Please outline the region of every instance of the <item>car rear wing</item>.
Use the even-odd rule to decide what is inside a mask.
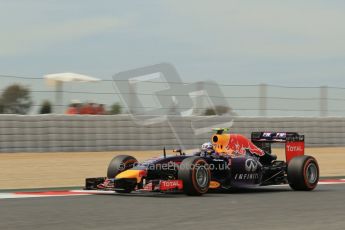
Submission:
[[[304,140],[304,135],[300,135],[296,132],[252,132],[251,135],[251,140],[256,146],[260,148],[266,152],[271,153],[271,144],[274,143],[283,143],[285,144],[285,148],[286,162],[289,162],[292,158],[297,156],[304,155],[304,147],[305,149]]]

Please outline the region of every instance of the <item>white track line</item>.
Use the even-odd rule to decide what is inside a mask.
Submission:
[[[70,190],[68,191],[64,191],[68,193],[66,193],[58,194],[62,191],[47,191],[48,194],[44,194],[44,192],[41,193],[43,194],[38,194],[27,192],[27,194],[24,193],[26,192],[20,193],[1,193],[0,191],[0,199],[8,199],[27,198],[31,198],[52,197],[56,197],[77,196],[93,195],[102,194],[115,194],[115,192],[113,191],[88,190]],[[321,185],[340,184],[345,184],[345,179],[337,179],[333,180],[331,179],[329,180],[321,181],[317,184]],[[289,185],[287,184],[284,184],[280,185],[272,185],[275,187],[286,187]],[[50,194],[53,193],[56,192],[56,194]],[[268,187],[270,186],[266,186],[264,187]]]

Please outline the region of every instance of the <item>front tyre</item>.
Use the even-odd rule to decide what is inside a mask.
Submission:
[[[204,194],[208,191],[211,178],[210,170],[206,161],[198,156],[193,156],[195,157],[190,157],[183,160],[180,165],[178,173],[178,178],[183,181],[183,189],[186,194],[195,196]]]
[[[317,162],[315,158],[310,156],[304,156],[306,155],[302,156],[299,156],[292,159],[290,161],[288,165],[287,174],[288,181],[291,188],[295,190],[304,191],[309,191],[315,189],[318,183],[319,177],[319,167]]]
[[[107,171],[107,177],[110,178],[115,178],[116,175],[128,169],[133,167],[138,161],[134,157],[127,155],[119,155],[115,157],[114,157],[109,164]]]

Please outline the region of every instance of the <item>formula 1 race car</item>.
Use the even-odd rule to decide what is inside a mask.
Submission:
[[[304,136],[294,132],[252,132],[250,141],[244,135],[224,133],[229,129],[218,128],[211,138],[212,151],[202,151],[192,154],[186,154],[179,150],[175,150],[176,154],[167,156],[164,148],[162,157],[150,159],[140,163],[132,156],[120,155],[113,158],[108,166],[107,177],[91,178],[86,179],[85,190],[111,190],[120,193],[128,193],[132,191],[169,192],[181,191],[189,195],[201,195],[211,190],[282,184],[289,184],[292,189],[308,191],[313,189],[317,186],[319,178],[319,167],[315,158],[304,155]],[[286,161],[277,160],[277,156],[271,153],[271,143],[285,143]]]

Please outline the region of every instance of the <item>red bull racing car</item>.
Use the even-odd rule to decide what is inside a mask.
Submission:
[[[250,141],[244,135],[227,133],[228,129],[215,129],[216,133],[211,136],[211,142],[203,144],[201,151],[191,154],[186,154],[179,150],[175,150],[176,154],[167,156],[164,148],[163,156],[147,160],[139,163],[134,157],[126,155],[120,155],[113,158],[108,167],[107,177],[87,178],[85,188],[89,190],[111,190],[121,193],[129,193],[133,191],[166,192],[180,191],[190,195],[201,195],[211,190],[282,184],[289,184],[292,189],[308,191],[313,189],[317,186],[319,178],[319,168],[315,157],[304,155],[304,136],[294,132],[252,132]],[[285,143],[286,161],[278,160],[271,150],[271,143]]]

